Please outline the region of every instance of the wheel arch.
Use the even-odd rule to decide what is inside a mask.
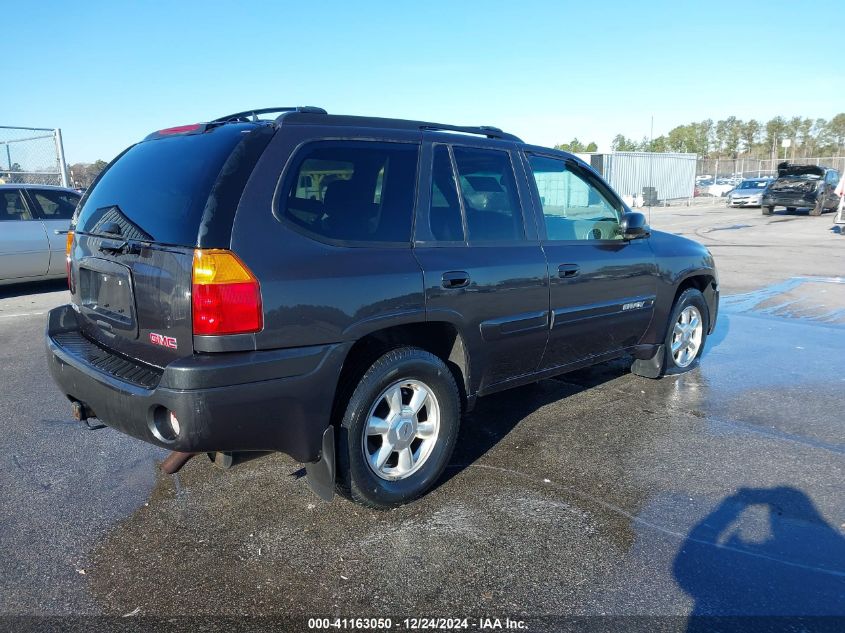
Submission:
[[[682,293],[688,289],[693,288],[700,291],[704,297],[708,310],[708,334],[712,333],[717,318],[719,293],[718,288],[718,280],[714,269],[700,269],[686,272],[679,280],[670,307],[670,311],[675,305]],[[665,338],[666,330],[664,329],[663,335]]]
[[[463,412],[471,409],[475,399],[470,393],[470,359],[465,340],[458,328],[452,323],[445,321],[426,321],[392,326],[373,331],[357,339],[349,349],[343,362],[332,408],[332,421],[337,421],[343,414],[343,408],[354,390],[358,380],[372,363],[386,352],[399,347],[410,346],[418,347],[433,354],[445,362],[452,373],[460,393]]]

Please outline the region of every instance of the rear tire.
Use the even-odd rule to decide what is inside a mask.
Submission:
[[[668,324],[666,337],[664,341],[665,353],[664,366],[662,375],[673,375],[683,373],[692,369],[696,366],[705,346],[710,324],[708,308],[704,297],[700,291],[694,288],[689,288],[678,297],[672,311]]]
[[[775,206],[765,206],[763,207],[762,208],[762,214],[765,215],[772,215],[774,211]]]
[[[443,360],[424,350],[413,347],[402,347],[385,353],[370,366],[360,379],[352,394],[338,429],[337,472],[337,491],[353,501],[373,508],[387,509],[407,503],[421,496],[435,485],[446,467],[455,447],[460,424],[461,408],[460,394],[453,375]]]

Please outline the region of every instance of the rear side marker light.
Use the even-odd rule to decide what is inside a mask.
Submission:
[[[253,333],[261,330],[263,325],[262,303],[259,283],[251,272],[236,255],[226,250],[216,250],[198,249],[194,251],[192,277],[193,334],[198,335],[223,335]]]

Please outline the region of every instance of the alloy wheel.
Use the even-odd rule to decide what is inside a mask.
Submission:
[[[369,411],[365,431],[362,437],[362,448],[365,459],[370,468],[378,477],[388,480],[402,480],[418,471],[429,458],[438,439],[440,428],[440,408],[433,390],[419,379],[405,379],[389,386],[376,398]]]
[[[682,310],[674,326],[671,347],[674,361],[676,366],[684,368],[690,365],[696,357],[702,342],[703,334],[703,320],[697,307],[690,305]]]

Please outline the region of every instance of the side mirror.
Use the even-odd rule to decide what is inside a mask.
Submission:
[[[623,215],[621,219],[619,228],[623,239],[630,240],[644,238],[650,236],[650,228],[644,215],[638,212],[628,212]]]

